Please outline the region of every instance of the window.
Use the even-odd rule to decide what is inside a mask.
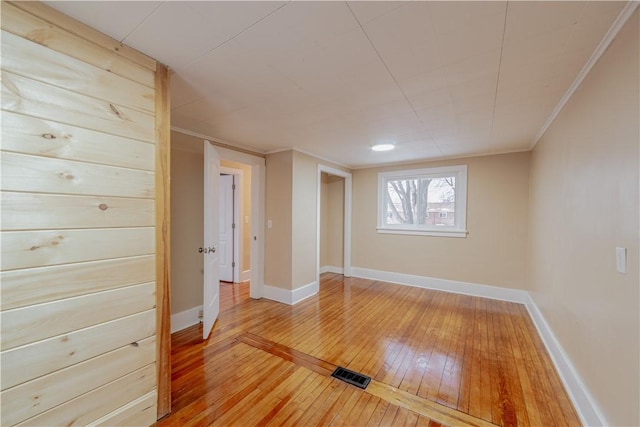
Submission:
[[[382,233],[431,235],[455,237],[466,237],[466,199],[467,165],[456,166],[385,172],[378,173],[378,232]]]

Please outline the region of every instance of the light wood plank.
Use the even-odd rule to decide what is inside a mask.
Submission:
[[[154,308],[155,304],[154,282],[80,296],[38,305],[4,311],[0,313],[1,325],[1,349],[5,350],[81,329]],[[69,340],[68,336],[60,339]]]
[[[150,171],[154,171],[154,148],[153,144],[148,143],[65,124],[14,113],[7,111],[3,111],[1,133],[3,151],[87,162],[105,165]]]
[[[72,332],[8,350],[1,353],[3,372],[1,379],[1,389],[7,389],[19,384],[86,360],[133,342],[141,340],[155,334],[155,310],[149,310]]]
[[[105,101],[46,84],[2,70],[2,109],[9,111],[87,128],[147,142],[154,142],[153,127],[153,115]]]
[[[88,424],[88,426],[94,427],[103,426],[147,426],[151,425],[156,421],[157,403],[157,394],[155,390],[123,406],[112,413],[105,416],[100,419]]]
[[[73,196],[35,193],[6,192],[2,193],[1,229],[5,231],[81,228],[140,227],[154,226],[154,201],[149,199],[140,199],[86,196]]]
[[[143,228],[123,228],[76,230],[33,231],[5,231],[0,233],[3,250],[3,254],[1,262],[2,270],[8,270],[116,258],[154,254],[154,227]]]
[[[37,415],[132,372],[155,362],[155,336],[136,343],[130,344],[110,352],[6,390],[0,391],[0,406],[1,410],[0,421],[2,425],[12,425]]]
[[[151,364],[64,403],[27,420],[19,424],[20,427],[63,426],[84,426],[114,411],[128,403],[152,391],[155,387],[155,381],[156,373],[155,364]]]
[[[154,190],[154,174],[150,172],[106,166],[66,160],[48,158],[12,153],[2,153],[1,163],[2,167],[2,180],[0,188],[4,191],[13,191],[65,194],[143,198],[152,198]]]
[[[81,295],[150,282],[155,279],[155,257],[151,255],[141,256],[45,267],[0,272],[0,280],[2,295],[0,302],[1,310],[5,310],[67,298]]]
[[[119,42],[111,37],[104,34],[91,27],[80,22],[40,2],[17,2],[11,1],[11,3],[31,14],[57,26],[67,31],[106,49],[120,56],[127,58],[151,71],[155,71],[156,67],[156,61],[152,58],[130,47]]]
[[[148,87],[53,50],[8,32],[1,31],[1,47],[3,54],[2,69],[40,82],[72,91],[124,106],[152,113],[154,112],[154,90]]]
[[[40,8],[36,2],[17,2],[13,3],[3,2],[2,7],[2,29],[65,54],[113,73],[153,88],[153,73],[155,69],[155,61],[149,64],[154,68],[148,68],[117,53],[130,52],[131,49],[112,40],[108,41],[113,47],[112,52],[82,37],[96,32],[95,30],[87,31],[80,37],[67,30],[70,21],[72,26],[77,32],[81,32],[82,24],[68,17],[59,23],[64,27],[53,25],[45,20],[64,15],[45,6],[47,10],[38,11],[38,17],[21,9],[26,8]]]
[[[158,390],[157,419],[161,418],[171,411],[171,365],[170,361],[171,347],[171,336],[170,323],[171,309],[170,305],[171,251],[171,221],[170,214],[171,210],[170,193],[170,116],[169,79],[168,68],[158,63],[156,74],[156,104],[155,108],[156,114],[155,130],[156,136],[155,166],[156,170],[155,177],[156,251],[157,317],[158,351],[157,357],[158,377]]]

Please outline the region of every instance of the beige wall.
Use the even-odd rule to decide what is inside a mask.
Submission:
[[[529,152],[499,155],[355,170],[353,174],[353,187],[352,264],[356,267],[519,289],[525,289],[525,274],[528,204]],[[377,184],[378,172],[384,171],[460,164],[468,164],[467,224],[468,236],[464,238],[385,234],[376,233],[377,215]]]
[[[266,171],[265,218],[272,221],[272,228],[266,227],[265,248],[265,264],[264,281],[266,285],[288,289],[292,289],[292,208],[293,150],[266,155]]]
[[[196,251],[203,243],[204,201],[203,197],[204,189],[204,162],[202,150],[194,150],[188,151],[183,148],[179,148],[182,143],[183,134],[172,132],[171,171],[171,213],[172,217],[171,230],[172,235],[171,310],[172,314],[203,305],[203,256]]]
[[[292,254],[292,290],[316,281],[317,249],[317,189],[318,173],[317,168],[318,160],[308,155],[295,151],[293,151],[293,202],[292,243],[293,247]]]
[[[320,163],[338,169],[347,170],[338,166],[297,151],[291,150],[267,155],[266,176],[266,220],[272,219],[273,229],[266,229],[265,256],[265,285],[291,290],[310,284],[316,280],[317,246],[317,215],[318,167]]]
[[[322,172],[321,197],[321,240],[320,245],[321,251],[320,266],[326,266],[343,267],[344,227],[344,178],[330,175]]]
[[[172,131],[171,172],[171,208],[172,220],[171,229],[172,235],[171,310],[173,314],[202,305],[203,299],[202,283],[203,277],[203,257],[196,251],[202,245],[204,202],[203,198],[204,166],[203,139],[178,132]],[[241,194],[243,200],[241,224],[243,228],[242,263],[240,268],[247,271],[250,267],[250,242],[251,236],[250,223],[244,224],[244,216],[251,216],[251,166],[222,159],[220,165],[243,170],[243,180]]]
[[[639,281],[638,262],[639,174],[639,54],[638,11],[600,59],[532,153],[531,178],[531,208],[529,259],[530,293],[611,425],[640,425],[639,404]],[[628,270],[626,274],[616,273],[615,248],[619,246],[628,249]]]

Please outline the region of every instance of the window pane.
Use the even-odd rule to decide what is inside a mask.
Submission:
[[[394,179],[386,181],[386,195],[385,218],[385,223],[390,225],[409,224],[416,224],[417,205],[418,179]]]
[[[377,229],[379,233],[426,235],[454,237],[466,237],[466,199],[467,169],[466,165],[451,166],[382,172],[378,173],[379,192]]]
[[[425,221],[421,223],[433,226],[444,226],[451,227],[455,226],[455,177],[443,177],[441,178],[425,179],[428,190],[428,198],[426,202],[426,210]]]

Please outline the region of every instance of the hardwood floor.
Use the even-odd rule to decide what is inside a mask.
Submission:
[[[197,325],[172,335],[172,414],[158,422],[157,426],[234,425],[275,425],[418,426],[463,425],[548,426],[581,425],[524,305],[409,287],[327,273],[321,276],[320,293],[292,307],[267,300],[250,300],[247,285],[221,285],[221,313],[209,340],[202,343]],[[365,391],[329,376],[338,365],[373,377]]]

